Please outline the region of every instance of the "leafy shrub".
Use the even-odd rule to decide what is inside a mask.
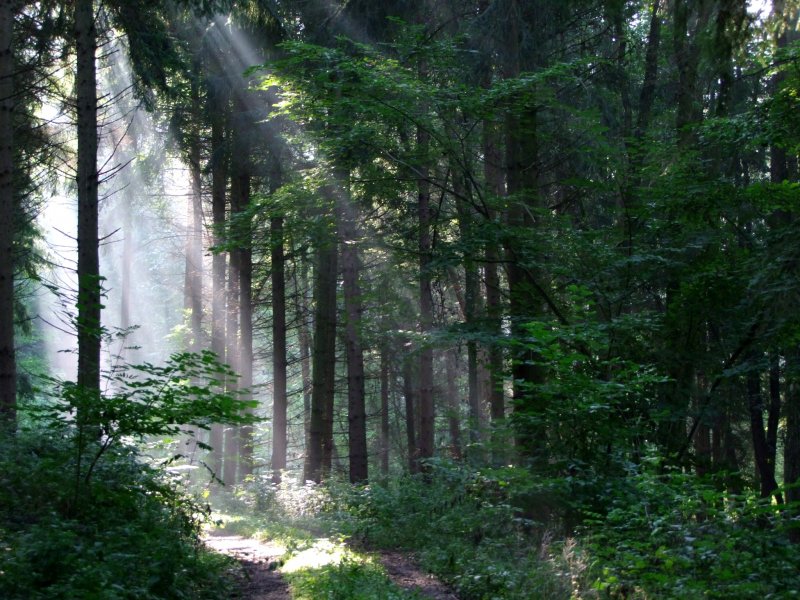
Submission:
[[[74,446],[66,439],[46,439],[29,434],[6,435],[0,442],[0,597],[12,599],[107,599],[216,598],[224,588],[225,560],[205,552],[198,541],[201,507],[179,491],[160,473],[143,465],[131,448],[119,446],[106,454],[80,507],[73,507]]]
[[[542,499],[550,495],[549,485],[535,483],[525,469],[505,468],[476,471],[457,465],[437,461],[429,463],[430,471],[426,476],[412,476],[359,488],[331,486],[335,511],[328,514],[347,535],[381,547],[397,547],[417,551],[424,566],[451,584],[463,599],[504,598],[570,598],[573,593],[575,568],[567,562],[577,563],[576,554],[566,555],[550,543],[543,526],[529,519],[519,507],[535,498]]]
[[[609,511],[589,521],[585,527],[585,544],[594,561],[593,569],[594,587],[608,594],[625,594],[630,597],[685,598],[785,598],[800,597],[800,555],[788,540],[784,518],[775,506],[748,496],[733,496],[721,492],[721,486],[712,480],[699,480],[695,475],[676,472],[659,473],[650,468],[631,475],[625,485],[618,486],[609,500]]]
[[[287,575],[294,597],[298,600],[315,600],[323,597],[332,600],[410,600],[421,597],[417,593],[404,590],[389,583],[384,572],[374,563],[346,558],[340,562],[315,569],[307,569]]]
[[[207,553],[199,543],[200,524],[207,510],[182,491],[163,471],[146,465],[132,444],[147,437],[180,433],[185,425],[207,429],[214,422],[241,423],[252,421],[244,413],[251,404],[224,392],[224,380],[234,374],[210,353],[176,353],[161,367],[145,364],[120,368],[108,373],[109,395],[82,389],[73,383],[53,380],[53,398],[20,408],[32,429],[18,433],[1,432],[0,444],[0,597],[14,599],[218,598],[224,585],[225,559]]]

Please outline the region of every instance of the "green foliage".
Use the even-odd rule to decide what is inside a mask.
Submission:
[[[719,480],[699,480],[695,475],[676,472],[659,473],[656,467],[632,473],[629,480],[614,489],[608,498],[608,512],[588,521],[584,528],[586,549],[592,560],[593,587],[608,595],[620,594],[637,598],[790,598],[800,596],[800,557],[786,534],[786,517],[777,507],[749,496],[738,496],[722,492]]]
[[[534,514],[544,520],[557,503],[557,496],[551,484],[537,482],[527,470],[510,467],[472,471],[461,466],[440,462],[431,462],[429,477],[415,476],[394,480],[385,485],[374,484],[361,488],[332,488],[336,511],[328,514],[344,533],[381,547],[402,548],[417,551],[424,566],[452,585],[460,597],[465,599],[496,598],[570,598],[582,567],[578,555],[550,545],[551,534],[544,522],[533,520]]]
[[[319,568],[298,570],[286,576],[290,584],[293,596],[297,600],[315,600],[321,598],[336,600],[398,600],[422,598],[418,593],[406,591],[391,584],[382,569],[372,561],[358,560],[352,557],[346,557],[335,564],[323,566]]]
[[[218,598],[224,591],[223,571],[227,562],[204,551],[196,539],[204,509],[160,473],[144,466],[131,448],[119,446],[106,454],[91,485],[91,494],[85,494],[79,511],[72,510],[73,469],[75,457],[69,438],[42,437],[26,432],[16,437],[5,435],[0,442],[0,596],[9,600],[68,599],[162,599]]]
[[[37,427],[53,436],[63,437],[72,443],[75,458],[72,491],[73,497],[72,510],[79,511],[85,493],[91,493],[91,481],[105,454],[121,444],[144,441],[147,437],[173,435],[181,433],[191,434],[190,426],[208,430],[213,423],[245,424],[254,422],[254,416],[245,412],[256,405],[254,401],[244,400],[247,390],[225,391],[225,382],[237,376],[228,366],[220,363],[211,351],[198,353],[174,353],[163,366],[146,364],[118,367],[108,374],[108,393],[97,395],[70,382],[53,380],[55,399],[44,404],[24,407]]]
[[[101,598],[105,599],[216,598],[223,592],[225,560],[205,552],[197,539],[208,510],[184,492],[160,470],[149,466],[132,444],[156,436],[179,434],[187,425],[206,429],[216,422],[239,424],[253,422],[243,412],[253,404],[224,392],[225,381],[236,376],[211,353],[173,355],[163,366],[145,364],[114,369],[108,376],[108,394],[94,395],[69,382],[54,381],[54,400],[21,407],[32,426],[15,437],[3,437],[0,455],[0,534],[5,550],[0,556],[0,594],[5,598]]]

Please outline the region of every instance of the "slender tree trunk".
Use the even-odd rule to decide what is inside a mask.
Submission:
[[[14,336],[14,269],[13,242],[15,237],[13,176],[14,164],[14,126],[13,122],[14,100],[13,75],[14,71],[13,34],[14,10],[12,1],[1,1],[0,6],[0,229],[3,233],[0,243],[0,427],[7,424],[14,426],[16,410],[16,366]]]
[[[380,434],[380,462],[381,474],[386,478],[389,473],[389,439],[390,431],[389,408],[390,391],[389,382],[389,365],[388,344],[385,340],[381,343],[380,352],[380,417],[381,421]]]
[[[241,255],[238,244],[234,243],[228,253],[229,257],[227,280],[226,333],[225,337],[226,353],[226,361],[234,370],[237,374],[241,374],[241,364],[239,348],[239,319],[240,315],[239,298],[239,283],[241,260]],[[240,454],[240,439],[238,426],[233,425],[225,427],[223,481],[228,485],[234,485],[237,480],[238,459]],[[231,221],[230,232],[234,239],[239,235],[233,228],[234,215],[240,212],[243,192],[241,175],[238,165],[234,165],[231,181],[230,202]],[[239,383],[237,379],[231,377],[226,383],[226,390],[232,393],[238,393]],[[235,139],[233,147],[239,149]]]
[[[76,69],[78,152],[77,183],[78,197],[78,263],[77,267],[78,285],[77,320],[78,346],[78,384],[87,394],[99,396],[100,392],[101,306],[101,282],[99,270],[98,243],[98,177],[97,162],[98,140],[97,105],[95,57],[97,43],[95,18],[92,0],[74,0],[74,34],[76,46]]]
[[[403,391],[405,403],[405,415],[407,439],[407,447],[409,472],[413,474],[419,472],[419,452],[417,447],[416,428],[416,414],[415,407],[416,401],[414,389],[414,365],[410,359],[406,358],[403,362]]]
[[[203,309],[203,264],[202,241],[202,192],[199,135],[192,135],[188,157],[191,186],[191,190],[187,203],[187,225],[185,251],[184,310],[189,312],[191,338],[188,348],[191,352],[199,353],[203,347],[202,313]],[[189,436],[186,442],[191,463],[194,462],[203,429],[192,427],[189,431]],[[199,91],[195,82],[192,93],[194,115],[199,114]]]
[[[467,377],[468,387],[467,394],[469,410],[469,441],[471,445],[481,443],[480,423],[481,419],[481,412],[478,377],[478,345],[474,338],[478,313],[480,287],[478,265],[468,251],[463,257],[465,278],[464,313],[465,320],[470,336],[467,340]],[[466,240],[473,238],[473,217],[471,209],[467,203],[462,200],[457,200],[457,210],[461,240]],[[462,198],[468,195],[467,186],[464,181],[461,173],[456,170],[453,177],[455,193]]]
[[[458,374],[456,366],[457,349],[453,348],[446,352],[445,360],[446,364],[447,393],[448,407],[448,420],[451,444],[451,455],[454,460],[462,460],[460,416],[460,397],[457,383],[458,379]],[[470,427],[476,427],[471,422]],[[471,442],[478,441],[471,438]],[[472,416],[472,407],[469,408]]]
[[[349,472],[351,484],[367,481],[368,475],[368,458],[366,424],[365,386],[363,350],[361,338],[361,323],[362,307],[360,283],[360,262],[358,254],[359,231],[357,226],[358,216],[357,207],[352,203],[349,192],[349,177],[347,173],[340,172],[335,176],[338,186],[334,192],[337,209],[345,310],[344,344],[347,363],[348,407]]]
[[[120,327],[123,331],[128,330],[132,325],[131,309],[134,236],[133,219],[133,194],[126,189],[124,197],[122,231],[123,229],[123,240],[121,284]],[[120,353],[123,357],[126,353],[124,347]]]
[[[509,312],[514,339],[526,338],[525,323],[542,315],[542,310],[539,288],[542,284],[534,279],[534,268],[524,264],[524,247],[527,243],[525,231],[536,226],[527,207],[536,205],[538,193],[537,169],[538,149],[535,112],[528,111],[523,118],[508,114],[506,125],[506,149],[507,191],[509,198],[507,222],[512,231],[505,244],[509,298]],[[538,395],[530,386],[544,382],[542,369],[536,365],[536,357],[531,351],[522,349],[514,355],[512,365],[514,410],[539,415],[545,410]],[[527,456],[537,458],[540,462],[547,461],[546,431],[542,427],[532,427],[517,430],[517,442]]]
[[[227,103],[222,91],[218,89],[212,92],[216,95],[212,99],[214,108],[212,117],[211,138],[212,209],[212,245],[218,248],[221,243],[224,224],[227,182],[227,159],[225,145],[225,132],[224,113]],[[221,361],[225,361],[225,302],[226,256],[220,252],[215,252],[212,259],[212,274],[211,349]],[[216,475],[222,477],[224,430],[220,424],[214,424],[211,430],[210,443],[212,447],[211,468]]]
[[[435,416],[433,390],[433,350],[428,339],[433,327],[432,269],[432,235],[429,174],[427,153],[429,144],[429,133],[420,127],[417,132],[417,146],[422,162],[418,184],[419,261],[420,325],[420,330],[423,340],[423,346],[419,353],[419,416],[420,426],[418,448],[419,459],[423,460],[432,457],[434,452]]]
[[[202,236],[202,220],[203,220],[200,143],[199,134],[193,133],[190,143],[189,156],[189,165],[191,184],[191,193],[188,210],[188,231],[186,263],[186,296],[184,308],[189,310],[191,314],[190,319],[192,340],[190,347],[193,352],[199,352],[202,347],[202,327],[203,265]],[[200,111],[199,87],[194,83],[192,87],[193,114],[199,115]]]
[[[784,412],[785,418],[785,442],[783,458],[784,469],[783,478],[786,489],[786,501],[793,507],[792,514],[797,515],[798,511],[797,507],[800,503],[800,387],[795,380],[790,380],[787,386]],[[789,530],[790,540],[795,543],[800,543],[800,528],[794,527]],[[800,359],[796,353],[789,359],[797,363]]]
[[[306,290],[308,286],[307,269],[307,261],[302,258],[295,269],[294,288],[295,286],[294,301],[295,314],[298,325],[298,338],[300,358],[303,404],[303,422],[305,457],[304,471],[308,472],[308,450],[311,446],[310,439],[311,404],[312,379],[311,374],[311,336],[308,323],[308,310],[306,298]]]
[[[337,245],[333,236],[327,234],[318,242],[314,289],[315,309],[313,349],[311,415],[309,429],[309,446],[307,450],[308,458],[305,479],[319,482],[330,473],[333,447],[332,429],[335,382],[336,348],[336,316],[337,308],[336,295],[338,267]]]
[[[764,428],[763,413],[764,406],[759,373],[750,371],[747,376],[747,392],[750,417],[751,432],[755,459],[760,485],[760,497],[767,498],[774,494],[779,503],[783,503],[781,494],[777,491],[778,487],[775,477],[775,465],[770,463],[769,458],[770,453]]]
[[[272,308],[273,374],[273,417],[272,474],[273,482],[277,483],[281,482],[281,471],[285,470],[287,465],[287,351],[286,328],[286,296],[284,242],[284,219],[280,216],[273,216],[270,221],[271,255]],[[304,370],[308,370],[307,363],[308,341],[304,339],[305,329],[304,320],[300,315],[299,301],[295,308],[300,324],[301,357]],[[274,194],[280,186],[280,168],[276,159],[270,174],[270,191]],[[307,380],[303,377],[304,399],[307,394],[305,387]]]
[[[253,370],[253,344],[252,251],[252,232],[249,221],[241,220],[238,233],[241,243],[239,250],[239,319],[240,323],[239,354],[239,385],[243,392],[243,400],[252,400]],[[254,452],[253,428],[250,424],[239,428],[239,466],[238,479],[240,483],[253,474],[254,464]],[[242,192],[240,211],[246,211],[250,203],[251,178],[248,170],[242,176]],[[252,413],[253,409],[248,409],[248,413]]]
[[[643,84],[640,93],[635,136],[640,140],[649,126],[655,94],[658,75],[658,60],[661,32],[660,4],[662,0],[654,0],[652,9],[645,56],[645,68]]]
[[[494,464],[501,464],[505,461],[504,440],[500,439],[499,428],[505,419],[505,406],[503,388],[503,353],[501,344],[502,330],[501,284],[498,269],[500,258],[496,244],[491,241],[486,245],[485,254],[486,261],[484,268],[486,295],[486,312],[490,333],[495,338],[489,346],[489,395],[488,400],[492,430],[492,459]],[[492,203],[496,203],[505,193],[505,187],[502,167],[503,159],[499,149],[500,143],[497,126],[487,119],[483,126],[482,142],[484,153],[484,175]],[[489,220],[496,220],[496,210],[489,210]]]

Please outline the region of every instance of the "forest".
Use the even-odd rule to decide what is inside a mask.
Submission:
[[[0,0],[0,598],[17,599],[523,599],[800,598],[800,284],[800,1],[786,0]],[[437,589],[402,582],[410,571]]]

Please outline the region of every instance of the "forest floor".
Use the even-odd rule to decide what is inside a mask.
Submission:
[[[204,539],[205,545],[215,551],[229,556],[237,561],[241,568],[235,573],[237,592],[234,598],[245,600],[287,600],[291,598],[288,585],[277,569],[281,557],[285,552],[285,548],[275,543],[261,541],[236,535],[228,535],[219,530],[213,530]]]
[[[286,548],[280,543],[227,534],[224,530],[215,529],[208,532],[204,539],[205,544],[214,551],[227,555],[236,560],[240,568],[235,573],[235,582],[237,589],[233,598],[240,600],[291,600],[291,596],[289,584],[281,573],[281,567],[286,554]],[[381,564],[389,581],[397,587],[409,593],[411,597],[435,600],[458,600],[457,596],[450,591],[443,583],[430,574],[424,572],[410,556],[402,552],[390,551],[371,551],[370,555],[375,557]]]

